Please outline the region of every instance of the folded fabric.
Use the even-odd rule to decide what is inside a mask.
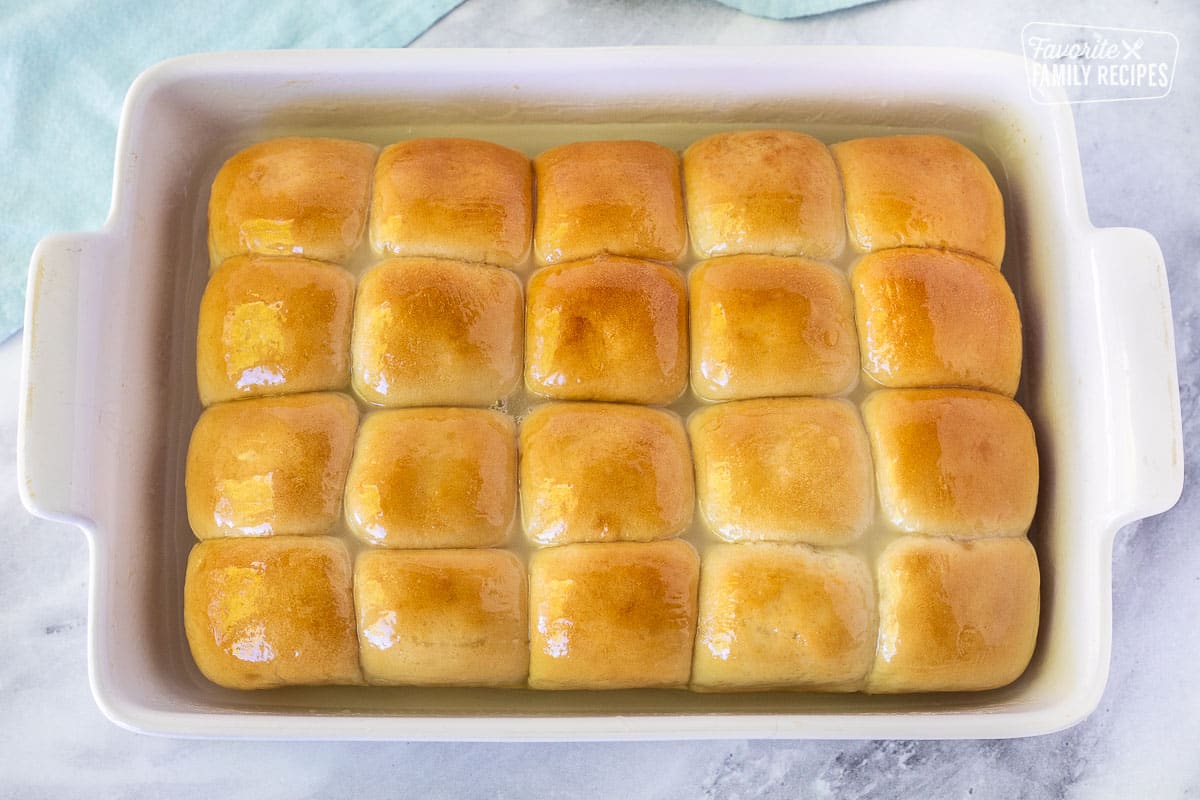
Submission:
[[[38,238],[57,231],[90,230],[101,226],[109,203],[117,123],[123,96],[138,73],[162,59],[193,52],[282,48],[405,47],[462,0],[315,0],[309,3],[264,4],[259,0],[145,3],[134,0],[50,0],[26,4],[0,15],[0,152],[5,153],[5,187],[0,196],[0,317],[0,341],[22,326],[27,264]]]
[[[821,14],[879,1],[880,0],[718,0],[720,3],[751,15],[778,20],[790,19]]]

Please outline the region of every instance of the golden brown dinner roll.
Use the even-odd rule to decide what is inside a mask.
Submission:
[[[536,689],[609,689],[647,687],[681,688],[688,683],[696,617],[696,597],[700,561],[692,545],[679,539],[646,543],[575,544],[536,551],[530,561],[530,628],[531,650],[529,686]]]
[[[300,256],[343,264],[357,249],[367,223],[369,186],[377,148],[365,143],[340,139],[289,137],[259,142],[237,153],[223,165],[213,182],[208,209],[210,266],[214,268],[233,255],[251,253]]]
[[[774,541],[834,545],[855,540],[866,528],[872,517],[871,469],[868,442],[856,409],[845,400],[806,398],[785,398],[738,401],[709,407],[693,413],[687,424],[694,452],[699,509],[709,529],[724,541]]]
[[[763,544],[725,544],[713,546],[703,557],[699,601],[699,614],[691,687],[703,691],[722,691],[787,688],[832,691],[854,691],[862,687],[875,652],[875,607],[870,570],[860,557],[837,549],[816,549],[803,545]]]
[[[636,406],[588,403],[545,404],[523,419],[520,430],[522,515],[526,534],[534,542],[542,545],[610,541],[647,541],[679,535],[691,524],[695,499],[691,458],[683,424],[673,412]]]
[[[356,393],[368,403],[384,406],[422,406],[441,405],[488,406],[507,397],[519,384],[521,373],[522,325],[522,290],[516,277],[506,269],[438,259],[406,258],[384,261],[362,276],[355,309],[352,351],[352,382]]]
[[[839,257],[845,245],[842,190],[836,167],[826,146],[811,136],[787,130],[754,130],[713,134],[694,143],[683,154],[683,168],[688,222],[695,251],[705,257],[750,253],[808,257],[827,260]]]
[[[852,278],[863,368],[876,382],[889,387],[922,387],[955,386],[984,389],[1013,396],[1020,378],[1022,351],[1021,322],[1014,295],[1002,275],[993,266],[969,256],[929,249],[901,248],[867,254],[853,267]]]
[[[354,278],[346,269],[306,259],[242,255],[230,259],[212,274],[201,300],[197,337],[197,384],[204,405],[239,398],[345,388],[350,373],[348,352],[354,300]]]
[[[873,693],[988,690],[1009,684],[1023,673],[1034,650],[1039,624],[1039,570],[1035,550],[1025,538],[994,539],[966,542],[921,537],[902,537],[887,547],[877,566],[880,613],[877,651],[866,689]]]
[[[370,551],[360,554],[355,565],[354,590],[361,664],[366,682],[377,685],[472,686],[524,686],[529,660],[525,565],[513,554],[502,550],[427,550],[423,551]]]
[[[184,617],[186,633],[193,659],[205,677],[216,684],[232,689],[262,689],[288,685],[361,684],[351,588],[351,563],[345,544],[331,537],[276,537],[268,539],[230,539],[201,542],[194,546],[188,559],[184,590]]]
[[[525,383],[530,392],[555,399],[596,400],[664,405],[680,397],[688,383],[687,309],[684,282],[676,270],[654,263],[610,256],[600,257],[542,269],[529,280],[526,325]]]
[[[857,139],[832,145],[832,152],[841,172],[845,194],[846,216],[851,242],[861,253],[903,246],[928,247],[958,251],[973,255],[998,267],[1002,261],[1005,245],[1003,198],[989,169],[972,151],[952,139],[937,135],[903,135]]]
[[[390,548],[433,548],[498,546],[506,541],[515,518],[517,469],[515,425],[510,417],[500,412],[480,409],[398,409],[370,413],[362,423],[345,489],[346,519],[353,533],[365,542]]]
[[[1017,402],[992,393],[952,389],[915,389],[911,390],[882,390],[872,393],[863,404],[863,416],[871,440],[880,502],[885,518],[899,531],[964,538],[1023,535],[1028,529],[1036,508],[1039,476],[1038,456],[1031,422]]]
[[[827,395],[848,391],[857,383],[859,364],[851,294],[844,277],[830,267],[805,259],[751,255],[726,257],[703,262],[690,274],[691,364],[692,387],[698,396],[712,401],[790,395]]]
[[[202,413],[192,433],[187,456],[185,483],[189,521],[199,539],[287,534],[305,535],[329,533],[339,518],[343,486],[349,466],[359,414],[353,399],[341,394],[319,393],[249,400],[212,406]]]
[[[491,142],[456,138],[427,138],[400,142],[384,149],[375,168],[371,211],[370,238],[375,253],[402,256],[425,256],[485,262],[504,267],[518,267],[526,258],[530,248],[532,225],[532,170],[529,158],[518,152]]]
[[[544,151],[534,161],[537,184],[537,209],[533,245],[537,259],[544,264],[562,263],[605,253],[674,263],[684,256],[687,244],[678,156],[666,147],[646,141],[594,141],[569,144]]]

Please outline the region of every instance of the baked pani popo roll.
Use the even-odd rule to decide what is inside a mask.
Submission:
[[[687,422],[694,454],[700,512],[706,525],[717,537],[730,542],[767,541],[835,545],[853,542],[868,528],[873,512],[871,464],[867,438],[856,408],[845,400],[806,398],[780,398],[739,401],[712,406],[693,413]]]
[[[189,555],[184,586],[184,624],[192,656],[203,675],[220,686],[236,689],[261,689],[293,685],[358,684],[363,682],[359,668],[349,554],[344,543],[331,537],[276,537],[265,539],[226,539],[197,543]]]
[[[1037,557],[1031,543],[1023,538],[990,539],[967,542],[912,536],[897,539],[881,554],[876,568],[880,605],[876,658],[867,683],[867,692],[878,693],[987,690],[1010,684],[1025,671],[1035,647],[1039,623],[1040,579]]]
[[[532,167],[529,159],[515,150],[485,141],[456,138],[423,138],[396,143],[384,149],[375,168],[372,195],[370,234],[373,250],[378,255],[435,257],[487,263],[510,268],[522,265],[530,252],[532,231]]]
[[[573,544],[536,551],[530,559],[530,688],[538,689],[684,688],[689,681],[696,617],[696,598],[700,560],[693,546],[678,539],[645,543]]]
[[[682,155],[688,224],[694,249],[702,257],[760,254],[834,260],[842,253],[846,239],[841,183],[833,158],[824,144],[809,135],[787,130],[752,130],[713,134],[694,143]]]
[[[391,551],[362,552],[355,563],[354,590],[361,661],[366,682],[375,685],[445,686],[524,686],[529,662],[526,577],[524,565],[513,553],[500,550]]]
[[[188,515],[193,532],[201,539],[324,534],[332,531],[341,515],[342,490],[349,466],[359,417],[355,402],[344,394],[316,393],[224,403],[209,407],[201,415],[191,435],[187,455],[185,481]]]
[[[873,451],[877,489],[884,518],[897,531],[966,539],[996,536],[1020,536],[1027,532],[1036,509],[1040,467],[1032,424],[1022,408],[1012,400],[989,392],[951,389],[876,390],[863,404],[862,411]]]
[[[627,405],[595,403],[551,403],[535,409],[522,420],[520,429],[522,517],[527,538],[539,545],[613,541],[649,541],[679,535],[691,524],[695,500],[692,465],[686,432],[680,418],[670,411]]]
[[[525,346],[525,383],[531,393],[554,399],[603,401],[663,405],[678,399],[688,386],[687,300],[683,278],[676,270],[656,263],[612,256],[603,256],[541,269],[531,277],[528,287]]]
[[[928,249],[898,248],[864,255],[853,268],[852,278],[863,371],[879,384],[895,388],[953,386],[993,391],[1011,397],[1019,384],[1022,356],[1022,329],[1017,303],[1004,277],[990,265],[969,256]]]
[[[705,400],[716,401],[779,396],[831,395],[847,392],[858,383],[859,359],[851,294],[844,276],[832,268],[807,259],[752,255],[725,257],[702,262],[689,275],[691,339],[691,384],[694,392]]]
[[[382,262],[363,275],[358,290],[352,338],[352,383],[355,393],[370,405],[391,407],[406,406],[489,406],[510,396],[521,380],[523,303],[520,283],[510,270],[458,261],[428,258],[397,258]]]
[[[691,685],[698,691],[741,691],[779,689],[830,691],[856,691],[862,688],[875,651],[876,613],[870,568],[860,556],[838,549],[791,545],[758,543],[715,545],[703,557],[699,598],[699,613]]]
[[[594,141],[569,144],[543,151],[534,161],[537,189],[534,252],[540,264],[556,264],[606,254],[674,263],[682,259],[688,246],[681,188],[679,156],[665,146],[645,141]]]
[[[202,403],[209,404],[242,398],[343,389],[349,382],[349,347],[355,291],[353,275],[340,267],[307,259],[252,255],[232,257],[212,274],[201,299],[196,346],[197,384]]]
[[[326,138],[285,137],[253,144],[233,156],[221,167],[212,185],[208,210],[208,242],[212,270],[226,259],[237,254],[294,255],[335,263],[344,263],[357,251],[367,225],[370,184],[377,151],[373,145],[350,140]]]
[[[841,174],[845,196],[846,221],[852,246],[861,253],[905,246],[926,247],[968,253],[999,268],[1005,249],[1005,228],[1003,198],[994,178],[982,160],[964,145],[941,135],[901,135],[857,139],[834,144],[831,149]]]
[[[419,408],[374,411],[362,422],[345,488],[345,511],[349,529],[364,543],[391,548],[465,548],[501,545],[507,541],[516,516],[517,488],[516,430],[512,418],[500,412],[481,409]]]

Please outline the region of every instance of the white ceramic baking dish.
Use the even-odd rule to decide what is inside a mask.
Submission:
[[[111,215],[102,231],[47,237],[33,254],[27,307],[19,452],[22,498],[33,513],[80,526],[91,543],[88,668],[96,701],[111,719],[133,730],[188,736],[299,738],[531,740],[732,737],[1006,737],[1055,731],[1081,719],[1097,705],[1107,676],[1111,633],[1111,544],[1120,525],[1168,509],[1181,494],[1183,457],[1172,324],[1163,258],[1153,238],[1138,229],[1094,229],[1088,221],[1070,107],[1032,103],[1021,59],[997,53],[955,50],[801,48],[271,52],[193,56],[166,62],[141,75],[128,94],[120,127]],[[677,147],[715,129],[793,126],[832,139],[887,129],[944,131],[974,145],[997,174],[1006,193],[1010,245],[1004,268],[1022,304],[1027,351],[1021,398],[1035,422],[1042,460],[1042,495],[1032,536],[1042,560],[1044,609],[1037,652],[1027,673],[1011,687],[988,693],[883,697],[795,694],[702,695],[663,691],[602,693],[328,688],[238,694],[207,683],[192,664],[181,629],[181,578],[191,538],[184,513],[182,467],[188,432],[198,412],[193,369],[196,310],[206,271],[203,218],[208,183],[223,157],[248,141],[285,132],[353,134],[379,142],[439,132],[488,137],[532,151],[559,141],[619,137],[654,138]]]

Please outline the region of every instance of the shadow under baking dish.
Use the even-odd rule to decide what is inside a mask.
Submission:
[[[327,715],[536,716],[594,714],[712,714],[881,713],[978,707],[983,699],[993,708],[1022,693],[1022,682],[990,692],[884,696],[790,692],[699,694],[675,690],[628,690],[604,692],[546,692],[512,689],[445,689],[390,687],[296,687],[254,692],[226,691],[203,678],[191,659],[182,624],[182,586],[187,554],[196,541],[188,525],[184,489],[184,467],[189,436],[201,409],[195,386],[195,336],[199,303],[208,275],[205,222],[209,187],[223,160],[251,142],[282,135],[314,135],[353,138],[383,146],[404,139],[431,136],[463,136],[501,143],[532,156],[549,147],[574,141],[633,138],[655,141],[681,152],[691,142],[718,131],[789,126],[830,143],[859,136],[917,132],[942,132],[966,144],[988,164],[1004,195],[1008,241],[1003,270],[1020,304],[1026,333],[1023,378],[1017,398],[1032,415],[1040,444],[1048,433],[1029,404],[1029,385],[1039,375],[1038,309],[1028,307],[1020,287],[1023,270],[1020,196],[1010,185],[1003,162],[970,130],[888,127],[821,123],[777,118],[718,123],[670,122],[572,124],[432,123],[417,125],[316,125],[290,120],[285,112],[278,123],[210,140],[206,150],[196,153],[181,175],[183,190],[170,207],[167,258],[173,267],[162,287],[162,327],[170,335],[159,344],[165,371],[160,382],[167,411],[163,420],[159,491],[146,496],[147,512],[157,519],[161,537],[141,544],[154,551],[147,560],[162,567],[147,585],[146,607],[156,610],[143,620],[162,681],[187,684],[184,694],[202,703],[204,710],[243,713],[313,713]],[[878,518],[859,543],[850,546],[874,563],[876,554],[894,537],[883,524]],[[1030,535],[1039,552],[1044,594],[1054,585],[1053,560],[1047,557],[1038,537],[1042,507]],[[502,406],[518,419],[541,400],[522,388]],[[683,535],[703,552],[715,539],[703,529],[698,511],[694,525]],[[348,267],[358,276],[376,260],[365,243]],[[690,392],[669,407],[684,417],[703,404]],[[1042,497],[1052,496],[1053,461],[1042,459]],[[527,558],[529,547],[520,529],[513,532],[508,548]],[[346,540],[353,554],[364,548],[342,524],[333,532]],[[845,273],[857,256],[849,248],[834,265]],[[863,378],[848,399],[858,402],[870,388]],[[531,260],[516,272],[524,284],[536,268]],[[1043,648],[1040,641],[1030,673],[1041,667]],[[699,261],[693,252],[679,267],[686,272]],[[1054,604],[1043,601],[1043,632],[1047,627],[1045,616]]]

